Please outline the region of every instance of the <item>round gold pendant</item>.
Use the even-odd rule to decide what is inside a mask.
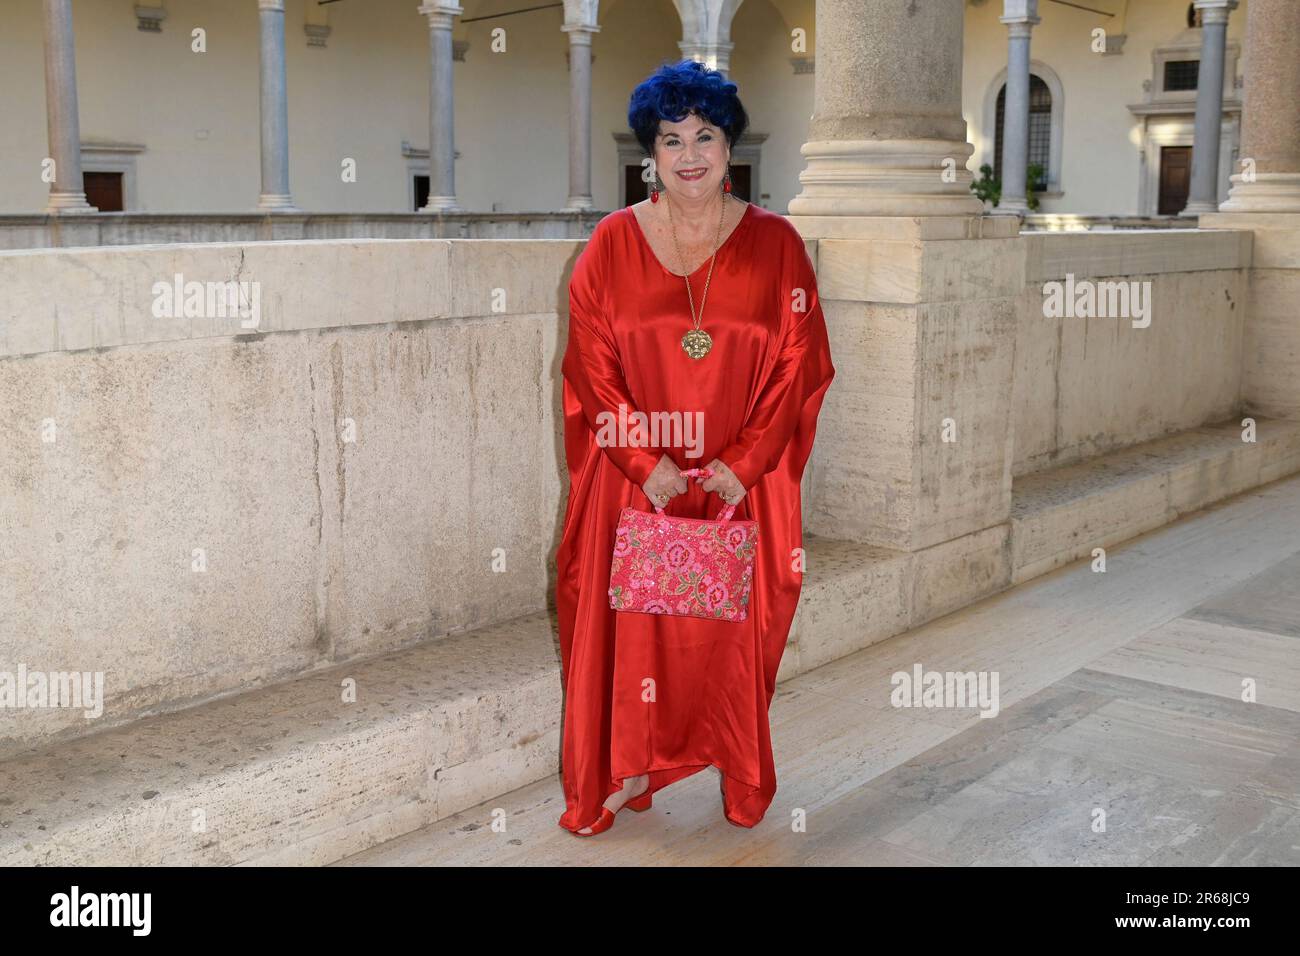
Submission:
[[[712,344],[710,336],[701,329],[693,329],[685,334],[681,343],[684,350],[692,359],[701,359],[710,351]]]

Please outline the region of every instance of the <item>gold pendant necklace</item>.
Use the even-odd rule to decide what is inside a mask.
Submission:
[[[721,231],[725,217],[729,193],[723,192],[723,202],[713,256],[710,261],[710,266],[698,316],[694,307],[693,296],[688,275],[683,276],[686,283],[694,328],[686,333],[681,341],[681,345],[688,356],[697,360],[705,356],[712,349],[712,341],[708,333],[699,328],[713,270],[713,266],[720,243]],[[684,261],[677,239],[671,211],[672,203],[668,200],[668,211],[675,247],[678,253],[680,266],[685,271]]]

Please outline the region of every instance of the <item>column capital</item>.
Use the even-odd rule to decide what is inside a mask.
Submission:
[[[1041,19],[1038,15],[1038,0],[1004,0],[1003,5],[1004,9],[1003,15],[999,18],[1001,22],[1010,26],[1014,24],[1024,24],[1030,27],[1039,23]]]
[[[684,58],[698,61],[725,74],[730,73],[730,56],[734,48],[734,43],[725,41],[698,41],[680,40],[678,44],[679,50]]]
[[[450,30],[454,24],[454,18],[463,14],[464,10],[456,0],[427,0],[418,7],[418,12],[428,17],[430,29],[445,29]]]
[[[1227,24],[1230,13],[1239,6],[1239,0],[1195,0],[1195,8],[1202,13],[1202,24],[1207,25],[1220,23]]]

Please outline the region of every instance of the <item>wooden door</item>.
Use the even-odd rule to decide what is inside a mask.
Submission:
[[[1186,207],[1189,196],[1192,146],[1165,146],[1161,150],[1158,210],[1158,215],[1178,215]]]
[[[84,189],[88,203],[102,212],[118,212],[124,210],[123,172],[92,172],[88,171],[83,173]]]

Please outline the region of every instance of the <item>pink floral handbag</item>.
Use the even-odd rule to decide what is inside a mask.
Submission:
[[[611,565],[609,595],[610,607],[618,611],[698,617],[739,623],[747,618],[758,532],[757,521],[730,521],[736,505],[726,505],[714,520],[666,516],[658,505],[653,513],[627,506],[620,513]],[[707,467],[679,471],[683,477],[713,475]]]

